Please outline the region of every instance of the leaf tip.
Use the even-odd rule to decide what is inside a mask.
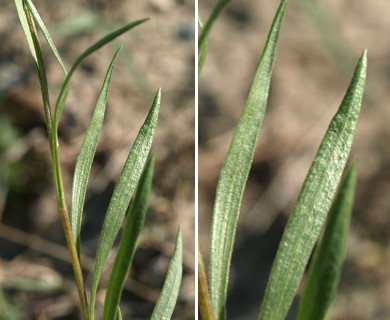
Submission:
[[[353,171],[357,171],[358,169],[358,162],[359,161],[355,160],[351,163],[350,168],[350,170]]]
[[[177,237],[176,235],[177,244],[178,242],[181,246],[182,240],[182,234],[180,224],[177,231]]]
[[[161,88],[159,88],[156,94],[154,99],[154,103],[153,104],[157,106],[158,106],[158,108],[160,107],[161,99]]]
[[[156,156],[153,152],[150,156],[149,161],[150,163],[154,164],[155,162]]]
[[[367,49],[364,49],[362,54],[360,60],[361,65],[364,66],[365,69],[367,65]]]

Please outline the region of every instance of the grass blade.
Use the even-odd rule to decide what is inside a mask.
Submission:
[[[22,0],[23,1],[27,4],[31,12],[38,24],[53,53],[60,65],[63,70],[63,71],[66,76],[67,72],[65,66],[63,62],[49,33],[35,6],[34,5],[31,0]]]
[[[253,158],[258,132],[263,120],[267,101],[272,69],[274,63],[279,32],[282,23],[287,1],[282,1],[276,14],[262,55],[259,62],[250,90],[246,104],[236,129],[227,155],[223,165],[217,187],[211,233],[210,268],[210,291],[213,311],[215,319],[220,320],[225,318],[224,309],[225,304],[229,270],[236,226],[243,193]]]
[[[158,118],[160,106],[161,94],[160,88],[155,97],[148,115],[143,125],[140,130],[123,168],[109,204],[99,241],[96,257],[90,303],[92,319],[93,318],[95,301],[98,284],[100,280],[104,265],[117,235],[133,194],[143,171],[151,146]]]
[[[167,320],[171,319],[172,314],[178,298],[180,288],[182,276],[182,268],[183,256],[182,239],[180,227],[177,234],[175,249],[173,255],[169,264],[167,275],[159,298],[157,302],[150,320],[160,320],[162,319]]]
[[[45,66],[43,58],[40,44],[37,31],[35,26],[31,12],[29,8],[23,0],[15,0],[16,8],[25,34],[28,42],[31,54],[35,62],[36,67],[38,74],[40,84],[43,103],[44,107],[45,121],[47,129],[48,135],[50,138],[52,135],[52,131],[53,123],[51,111],[50,100],[48,88],[48,84],[46,74]]]
[[[208,50],[208,44],[207,37],[201,47],[199,47],[198,58],[198,74],[199,76],[201,72],[207,56]],[[199,29],[202,30],[203,28],[203,24],[200,18],[198,20]]]
[[[120,48],[113,57],[105,77],[89,126],[85,135],[83,141],[76,163],[73,181],[72,196],[72,200],[71,223],[74,241],[79,245],[79,238],[81,226],[82,215],[85,198],[89,176],[96,149],[97,144],[103,123],[109,88],[110,83],[116,59],[119,53]]]
[[[37,56],[35,51],[34,42],[31,34],[29,25],[24,8],[24,4],[25,0],[14,0],[18,15],[24,32],[29,46],[30,52],[36,64],[38,64]]]
[[[200,62],[198,62],[199,69],[199,73],[202,68],[205,61],[206,56],[204,54],[207,50],[207,39],[213,25],[219,15],[225,7],[230,1],[231,0],[219,0],[213,9],[205,25],[199,38],[198,43]],[[202,57],[203,54],[203,58]]]
[[[129,208],[126,223],[124,228],[116,257],[110,276],[106,293],[103,316],[103,320],[108,320],[115,319],[121,296],[125,280],[133,258],[140,232],[143,228],[146,215],[152,182],[155,158],[153,155],[146,165],[133,200]]]
[[[59,120],[64,106],[69,92],[70,81],[74,72],[83,60],[96,51],[119,36],[131,29],[139,25],[148,20],[149,19],[141,19],[127,24],[117,29],[96,42],[81,54],[74,63],[67,76],[63,84],[59,95],[56,102],[54,114],[54,126],[55,132],[57,132]]]
[[[122,320],[123,319],[121,311],[119,305],[117,308],[117,313],[116,320]]]
[[[364,52],[357,65],[350,85],[338,111],[332,120],[324,137],[304,183],[296,204],[287,225],[278,249],[277,255],[274,262],[260,313],[260,319],[284,319],[292,302],[313,248],[328,213],[350,151],[357,122],[360,112],[365,83],[367,64],[366,52]]]
[[[320,320],[325,318],[326,313],[333,299],[336,292],[340,277],[345,253],[345,249],[353,203],[357,174],[357,164],[351,166],[344,180],[337,197],[332,206],[326,226],[323,237],[316,252],[311,266],[308,273],[308,279],[300,303],[297,320],[316,319]]]

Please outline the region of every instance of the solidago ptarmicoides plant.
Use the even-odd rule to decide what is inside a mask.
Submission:
[[[352,163],[344,180],[340,183],[350,151],[361,107],[366,77],[367,62],[366,51],[364,51],[357,64],[354,74],[340,107],[330,123],[307,175],[282,237],[273,265],[259,315],[260,320],[281,320],[285,318],[293,301],[316,242],[319,243],[308,273],[308,278],[300,303],[297,320],[315,319],[323,319],[336,291],[344,257],[345,245],[351,213],[358,166]],[[282,0],[273,21],[249,91],[248,97],[235,131],[221,170],[216,192],[210,239],[209,273],[207,278],[200,251],[198,254],[198,285],[199,309],[203,320],[226,320],[226,301],[229,270],[241,201],[253,158],[257,138],[265,113],[269,89],[279,35],[288,0]],[[228,1],[220,0],[205,24],[200,23],[202,30],[198,44],[199,54],[198,67],[199,73],[207,56],[207,37],[216,18]],[[320,240],[320,234],[325,224],[325,230]]]
[[[72,76],[84,59],[119,36],[149,19],[142,19],[126,24],[107,35],[85,50],[76,60],[68,72],[65,67],[48,31],[31,0],[14,0],[19,17],[39,76],[46,124],[53,166],[53,172],[58,206],[64,233],[71,258],[74,276],[79,296],[82,320],[94,320],[97,289],[109,254],[127,213],[127,217],[107,287],[102,318],[106,320],[121,319],[120,300],[124,284],[136,247],[138,238],[144,224],[152,181],[155,157],[149,155],[152,142],[159,115],[161,91],[158,90],[146,119],[140,129],[120,175],[109,204],[100,236],[95,262],[92,287],[86,290],[80,256],[80,236],[82,215],[89,175],[95,153],[99,135],[102,127],[111,77],[120,49],[114,55],[109,66],[89,125],[87,130],[76,162],[72,188],[71,213],[68,212],[61,174],[58,137],[58,125],[70,91]],[[151,316],[152,320],[170,319],[178,297],[182,274],[182,241],[180,229],[177,234],[176,244],[161,293]],[[54,107],[51,106],[44,61],[36,25],[37,24],[64,72],[64,81]],[[91,293],[87,299],[87,292]]]

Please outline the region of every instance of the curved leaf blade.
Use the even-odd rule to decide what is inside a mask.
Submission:
[[[129,30],[143,23],[149,19],[141,19],[127,24],[121,27],[110,33],[96,42],[91,46],[84,51],[76,60],[70,70],[63,84],[55,105],[54,118],[54,124],[55,132],[57,131],[59,120],[69,92],[70,82],[74,72],[84,59],[105,45]]]
[[[167,320],[171,319],[172,314],[177,301],[177,298],[179,294],[182,276],[183,251],[182,244],[182,239],[180,227],[177,234],[175,249],[173,255],[169,264],[167,275],[159,298],[157,302],[150,320],[160,320],[162,319]]]
[[[323,139],[304,183],[296,204],[290,217],[278,249],[277,255],[274,262],[260,313],[260,319],[284,319],[292,302],[313,248],[328,213],[350,151],[361,107],[365,84],[367,64],[366,51],[361,57],[356,67],[354,75],[346,94],[337,113],[333,118]]]
[[[311,266],[308,273],[308,279],[300,303],[297,320],[316,319],[320,320],[325,319],[326,313],[335,295],[340,278],[345,254],[345,250],[353,204],[357,175],[357,166],[355,162],[350,168],[341,186],[339,193],[332,206],[326,226],[323,237],[316,252]]]
[[[144,225],[152,182],[155,158],[153,155],[146,165],[133,200],[129,208],[126,223],[123,231],[115,260],[110,276],[106,293],[104,307],[103,320],[110,320],[115,318],[126,278],[135,252],[138,239]]]
[[[83,210],[90,172],[95,154],[98,140],[101,130],[103,124],[108,95],[112,74],[116,60],[120,50],[118,49],[112,59],[106,74],[94,111],[86,133],[76,162],[73,181],[72,196],[71,226],[75,243],[79,244],[79,240]]]
[[[234,134],[229,150],[223,165],[218,183],[215,200],[211,234],[210,267],[210,292],[214,317],[218,320],[225,318],[225,307],[229,269],[233,246],[235,232],[243,193],[253,158],[258,133],[264,117],[268,95],[272,70],[275,58],[278,38],[286,7],[288,1],[282,1],[275,16],[267,41],[258,65],[250,90],[247,101]]]
[[[216,4],[211,13],[205,25],[201,27],[202,31],[198,41],[199,58],[198,63],[198,74],[199,74],[204,64],[206,58],[207,52],[207,39],[213,25],[222,11],[227,5],[230,1],[231,0],[219,0]]]
[[[124,216],[129,206],[130,201],[143,171],[151,146],[158,119],[161,97],[161,90],[159,89],[155,97],[147,117],[139,132],[122,170],[121,174],[117,183],[110,201],[99,240],[95,264],[90,303],[91,309],[90,313],[93,317],[97,289],[106,260],[121,226]]]

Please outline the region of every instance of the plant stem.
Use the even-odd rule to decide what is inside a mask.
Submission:
[[[214,320],[211,305],[211,301],[208,286],[206,274],[203,261],[202,255],[198,247],[198,297],[199,309],[201,316],[203,320]]]
[[[82,320],[89,320],[89,311],[87,299],[85,289],[82,271],[79,258],[76,247],[73,237],[70,222],[68,211],[66,205],[63,186],[61,174],[60,164],[58,156],[58,143],[53,143],[52,157],[53,161],[54,177],[56,189],[58,206],[62,225],[67,245],[71,258],[71,262],[75,280],[79,296],[80,304],[82,315]],[[56,138],[55,141],[59,141]]]
[[[37,33],[32,15],[26,2],[23,2],[24,8],[34,46],[34,48],[37,58],[36,65],[39,77],[45,113],[45,120],[47,128],[53,165],[53,172],[57,199],[59,211],[63,229],[67,244],[68,249],[70,253],[72,266],[79,297],[83,320],[88,320],[89,316],[88,305],[86,296],[82,271],[77,251],[73,238],[68,212],[65,199],[59,158],[58,153],[58,134],[57,125],[53,131],[53,129],[50,102],[46,75],[42,53]]]

